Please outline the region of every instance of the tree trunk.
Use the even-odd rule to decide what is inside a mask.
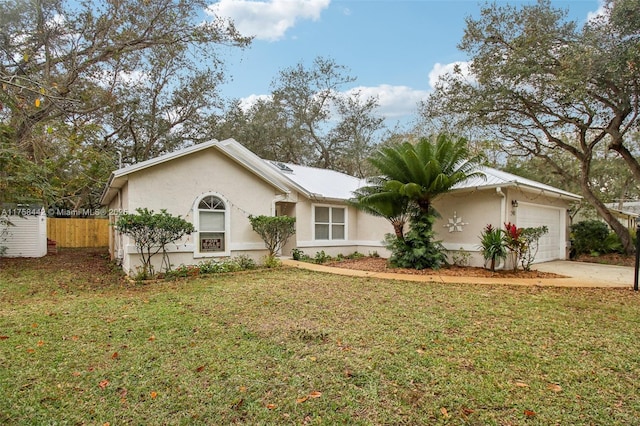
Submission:
[[[584,164],[580,182],[583,194],[589,203],[595,208],[597,212],[613,230],[619,237],[626,254],[634,254],[634,247],[629,230],[625,227],[595,195],[592,191],[589,184],[587,175],[584,170]]]
[[[637,181],[640,181],[640,165],[637,160],[629,150],[621,143],[612,143],[609,147],[609,149],[616,151],[624,160],[627,164],[633,175]]]
[[[394,228],[394,232],[396,236],[400,241],[404,241],[403,228],[404,230],[404,222],[398,223],[400,222],[392,222],[393,228]]]

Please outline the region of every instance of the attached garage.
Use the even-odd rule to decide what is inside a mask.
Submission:
[[[534,263],[568,259],[568,210],[582,198],[570,192],[502,171],[486,167],[480,170],[484,176],[480,176],[456,186],[454,190],[435,200],[434,207],[441,217],[434,224],[437,237],[448,251],[450,260],[464,256],[468,265],[481,267],[486,265],[481,252],[480,236],[488,224],[497,229],[504,229],[506,223],[514,224],[519,228],[530,228],[547,226],[549,232],[540,238],[538,251],[534,259]],[[497,267],[508,269],[513,268],[511,256]]]
[[[533,263],[537,263],[566,258],[566,217],[565,210],[560,208],[526,203],[520,203],[517,212],[516,219],[518,227],[526,228],[533,227],[547,226],[549,232],[540,239],[539,250]]]

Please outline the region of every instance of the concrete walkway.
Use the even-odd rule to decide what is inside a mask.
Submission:
[[[437,271],[431,274],[419,275],[373,272],[332,267],[287,259],[282,259],[284,265],[292,267],[347,276],[364,277],[424,282],[488,284],[532,285],[558,287],[618,288],[633,288],[635,272],[634,268],[581,262],[563,261],[554,261],[534,265],[534,269],[544,272],[550,272],[564,276],[567,278],[547,278],[543,279],[519,278],[489,278],[449,276],[439,275]]]

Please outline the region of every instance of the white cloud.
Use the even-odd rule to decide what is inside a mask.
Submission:
[[[605,6],[604,1],[600,0],[598,9],[595,11],[590,11],[587,15],[587,22],[590,22],[598,19],[599,17],[607,15],[607,12]]]
[[[322,11],[329,6],[331,0],[277,0],[261,1],[239,0],[220,0],[206,8],[207,14],[227,18],[232,20],[242,35],[253,36],[260,40],[276,41],[283,38],[287,30],[294,26],[299,19],[309,19],[315,21],[319,19]]]
[[[272,99],[271,95],[258,95],[252,94],[247,97],[241,98],[240,101],[240,106],[242,110],[246,112],[247,111],[260,100],[264,100],[267,101]]]
[[[417,104],[428,96],[429,91],[417,90],[407,86],[395,86],[383,84],[382,85],[371,87],[366,87],[362,86],[351,89],[347,93],[359,91],[363,98],[377,97],[379,105],[378,112],[387,118],[397,118],[415,114],[417,110]]]
[[[436,63],[428,75],[430,88],[434,89],[437,83],[442,76],[449,74],[453,74],[457,67],[459,69],[462,75],[467,81],[471,81],[475,80],[471,72],[469,62],[458,61],[452,63],[446,64]]]
[[[350,89],[345,92],[347,94],[354,94],[358,91],[362,99],[373,97],[377,98],[379,106],[376,112],[387,119],[400,119],[415,115],[417,111],[417,104],[428,96],[428,91],[413,89],[407,86],[395,86],[383,84],[375,87],[369,87],[361,86]],[[270,95],[259,95],[254,94],[240,99],[241,108],[246,111],[260,99],[270,99]]]

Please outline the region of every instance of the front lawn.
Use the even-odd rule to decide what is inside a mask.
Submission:
[[[195,279],[147,285],[129,285],[99,256],[92,256],[88,265],[68,260],[26,261],[0,260],[0,424],[294,424],[468,424],[472,425],[635,424],[640,416],[640,308],[640,296],[629,290],[548,288],[507,286],[425,284],[327,275],[298,269],[281,269],[208,276]]]

